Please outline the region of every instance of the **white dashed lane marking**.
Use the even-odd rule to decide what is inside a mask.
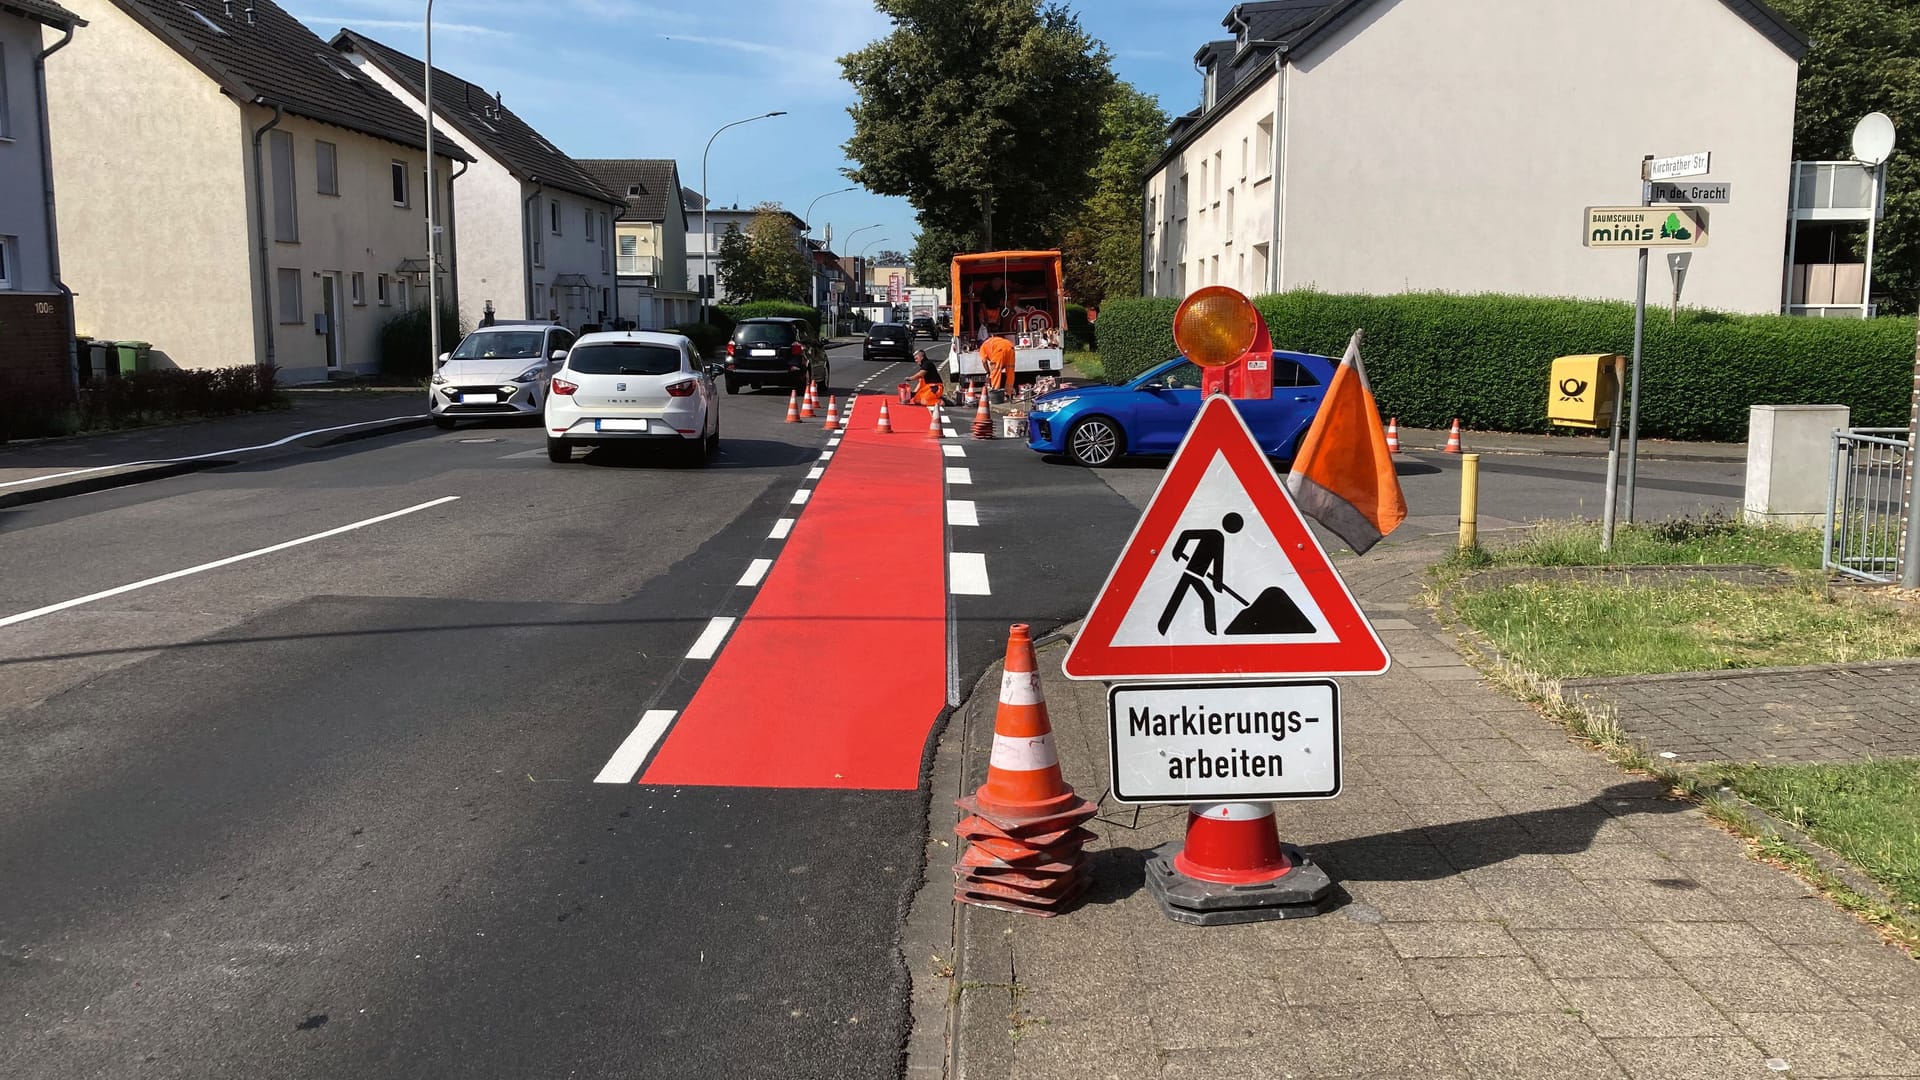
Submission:
[[[824,466],[816,466],[810,470],[805,478],[810,481],[820,479],[824,472]]]
[[[716,617],[711,619],[707,627],[695,642],[687,655],[689,659],[710,660],[716,655],[735,621],[732,617]]]
[[[976,505],[973,501],[965,500],[948,500],[946,504],[948,521],[950,525],[975,527],[979,525]]]
[[[949,467],[945,469],[946,481],[949,485],[972,485],[970,469],[962,467]]]
[[[963,447],[956,444],[942,444],[942,451],[944,456],[950,458],[964,458],[966,455]]]
[[[772,560],[767,558],[756,558],[751,561],[748,567],[736,584],[743,587],[751,587],[758,586],[772,566]]]
[[[797,505],[804,505],[810,497],[811,492],[810,489],[800,489],[795,492],[791,499],[791,503]]]
[[[950,557],[949,575],[950,591],[956,595],[991,595],[984,553],[951,552]]]
[[[819,460],[824,461],[830,460],[834,455],[834,451],[829,450],[827,451],[823,451],[819,456]]]
[[[782,540],[788,536],[794,524],[794,518],[781,518],[776,521],[768,537],[769,539]]]
[[[676,714],[674,710],[648,710],[595,779],[595,783],[622,784],[631,783],[639,769],[667,729]]]

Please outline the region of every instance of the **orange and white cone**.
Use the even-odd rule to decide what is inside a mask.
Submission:
[[[942,431],[942,424],[939,406],[935,404],[929,408],[930,424],[927,434],[938,439]]]
[[[893,430],[891,424],[888,403],[884,397],[880,401],[878,417],[875,430],[880,433],[891,434]]]
[[[838,426],[838,414],[837,403],[834,397],[830,396],[827,399],[827,406],[823,428],[827,431],[834,431]]]
[[[1462,453],[1461,432],[1460,421],[1456,416],[1453,420],[1447,443],[1443,449],[1443,453],[1456,454]]]
[[[968,380],[964,385],[962,403],[963,407],[969,407],[976,404],[976,397],[974,389],[974,384],[972,380]]]
[[[785,423],[798,423],[800,419],[798,411],[798,391],[792,391],[790,396],[785,419]]]
[[[816,410],[817,400],[815,394],[815,383],[808,381],[801,402],[800,416],[804,418],[812,418],[816,416]]]
[[[1385,441],[1388,452],[1398,454],[1401,449],[1400,442],[1397,431],[1397,417],[1390,419],[1385,432]]]
[[[971,428],[971,438],[979,440],[990,440],[995,438],[992,417],[986,398],[983,394],[978,400],[976,411]]]
[[[1219,884],[1242,885],[1274,880],[1292,868],[1280,846],[1271,803],[1203,803],[1190,805],[1185,845],[1172,859],[1175,869],[1190,877]]]

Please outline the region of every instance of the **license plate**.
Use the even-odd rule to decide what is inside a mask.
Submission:
[[[499,402],[499,395],[495,394],[463,393],[461,397],[461,402],[467,404],[493,404]]]
[[[596,421],[596,431],[634,431],[643,432],[648,430],[649,422],[643,419],[604,419]]]
[[[769,348],[762,349],[758,348],[751,350],[750,355],[757,357],[770,357],[776,355],[776,350]]]

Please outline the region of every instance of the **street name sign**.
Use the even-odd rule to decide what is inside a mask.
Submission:
[[[1695,248],[1707,246],[1707,211],[1698,207],[1665,205],[1648,207],[1625,206],[1585,208],[1583,243],[1590,248]]]
[[[1063,672],[1073,679],[1213,679],[1297,675],[1376,675],[1388,670],[1389,656],[1230,399],[1216,394],[1206,399],[1063,660]]]
[[[1245,801],[1332,798],[1341,788],[1338,687],[1330,680],[1307,681],[1170,684],[1116,684],[1109,690],[1111,793],[1122,803]]]
[[[1709,182],[1677,183],[1657,182],[1651,184],[1651,200],[1658,203],[1703,204],[1726,204],[1730,202],[1731,183],[1727,182]]]
[[[1676,179],[1707,174],[1710,170],[1710,151],[1663,158],[1654,158],[1649,163],[1646,179],[1655,181]]]

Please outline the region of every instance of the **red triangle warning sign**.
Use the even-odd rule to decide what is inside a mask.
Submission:
[[[1228,397],[1209,396],[1110,574],[1063,663],[1064,673],[1074,679],[1207,678],[1256,675],[1370,675],[1384,673],[1390,661],[1384,648]]]

